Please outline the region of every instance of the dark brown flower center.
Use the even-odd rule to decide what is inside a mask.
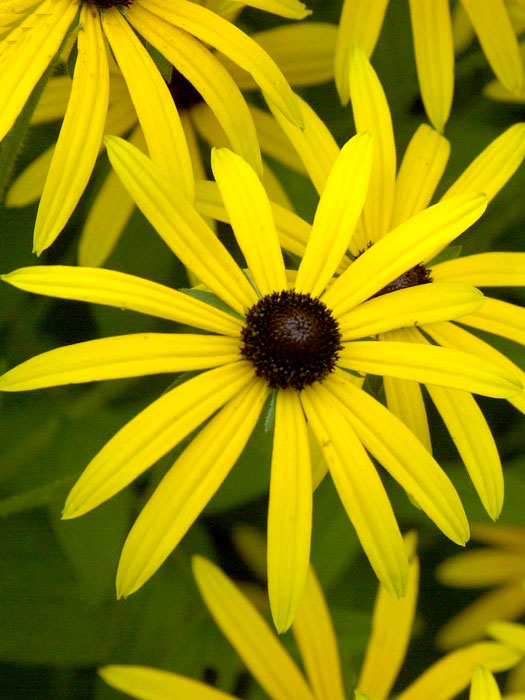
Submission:
[[[423,264],[417,264],[384,287],[373,295],[374,298],[391,292],[410,287],[431,283],[432,280],[429,269],[428,271]]]
[[[338,324],[325,304],[311,296],[293,291],[283,291],[270,294],[264,297],[248,311],[242,334],[243,344],[240,352],[253,363],[257,375],[266,379],[270,387],[302,389],[317,381],[321,381],[333,371],[341,348],[341,337]]]
[[[168,85],[170,92],[178,110],[181,111],[189,109],[197,104],[201,103],[203,99],[201,95],[187,79],[177,70],[173,68],[171,79]]]
[[[108,9],[113,7],[122,6],[128,7],[132,4],[132,0],[83,0],[90,4],[94,5],[100,9]]]

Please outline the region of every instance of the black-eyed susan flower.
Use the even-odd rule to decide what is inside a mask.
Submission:
[[[191,160],[180,118],[167,86],[153,60],[136,34],[135,30],[200,90],[230,139],[230,144],[261,172],[260,153],[252,120],[241,93],[223,65],[204,45],[209,44],[251,73],[258,84],[273,95],[289,119],[301,123],[301,115],[288,85],[280,70],[260,46],[227,20],[203,6],[188,0],[72,0],[38,0],[34,3],[17,0],[0,0],[0,15],[4,32],[0,38],[0,141],[4,138],[23,109],[33,89],[51,62],[58,56],[69,32],[76,32],[78,53],[68,101],[60,134],[50,162],[35,224],[34,249],[39,254],[52,243],[65,225],[86,186],[100,149],[108,111],[110,77],[108,55],[109,47],[125,80],[151,157],[192,201],[194,184]],[[308,14],[300,0],[267,0],[255,4],[296,19]]]
[[[378,78],[363,51],[354,46],[349,68],[351,102],[357,129],[373,134],[375,147],[370,186],[357,231],[349,245],[353,259],[365,250],[389,239],[389,231],[423,212],[433,197],[448,160],[450,143],[429,125],[421,125],[412,137],[397,174],[394,132],[387,100]],[[503,502],[503,474],[495,442],[481,411],[471,395],[429,383],[426,388],[453,439],[485,508],[493,520],[499,516]],[[435,264],[431,262],[444,248],[438,246],[420,259],[418,264],[379,292],[428,288],[430,282],[456,281],[483,287],[523,286],[525,282],[525,254],[493,252],[462,257]],[[467,168],[440,199],[442,203],[458,195],[474,191],[485,192],[490,202],[522,163],[525,153],[525,123],[512,126],[492,142]],[[380,339],[391,342],[410,342],[422,347],[430,342],[490,359],[509,368],[523,380],[523,371],[487,342],[454,323],[443,322],[421,325],[378,334]],[[339,150],[326,128],[312,110],[305,112],[306,130],[302,131],[286,124],[273,110],[301,157],[317,190],[322,193],[329,172]],[[401,418],[430,450],[431,440],[421,388],[408,374],[405,378],[385,376],[384,383],[388,408]],[[525,343],[525,309],[498,299],[486,298],[485,305],[457,321],[467,326],[496,334],[521,344]],[[383,374],[383,366],[363,356],[353,356],[360,370],[372,374]],[[521,412],[525,411],[525,392],[509,399]],[[368,303],[378,303],[377,293]],[[344,266],[354,265],[348,257]],[[352,338],[352,332],[349,328],[345,337]]]
[[[204,601],[211,615],[268,697],[274,700],[342,700],[352,697],[344,687],[337,640],[326,600],[314,572],[310,569],[303,601],[292,628],[303,666],[303,672],[282,645],[263,617],[225,574],[211,562],[196,556],[193,561],[194,575]],[[404,660],[412,628],[418,590],[419,568],[416,556],[411,554],[406,598],[397,600],[391,597],[383,587],[379,588],[372,619],[372,630],[353,697],[357,700],[387,700]],[[431,666],[396,696],[400,700],[450,700],[470,685],[476,667],[480,665],[492,671],[506,670],[517,663],[522,654],[501,643],[480,642],[451,653]],[[98,671],[103,679],[110,685],[134,697],[148,700],[183,697],[199,700],[230,700],[235,697],[195,680],[170,672],[139,666],[108,666]]]
[[[478,548],[444,560],[437,568],[436,576],[443,585],[464,589],[481,589],[482,593],[479,598],[463,609],[442,627],[437,637],[437,641],[441,648],[450,649],[484,637],[487,625],[495,620],[517,620],[525,614],[525,527],[516,525],[486,525],[477,523],[472,525],[472,534],[473,540],[488,546]]]
[[[438,131],[443,131],[451,109],[454,85],[454,43],[449,0],[441,0],[437,2],[422,2],[418,0],[409,1],[416,65],[422,98],[429,120]],[[517,94],[523,86],[524,74],[517,38],[504,0],[492,0],[488,3],[475,0],[460,0],[476,33],[483,51],[495,74],[508,90]],[[337,88],[344,104],[350,99],[348,72],[351,44],[360,45],[368,56],[372,54],[379,36],[389,0],[345,0],[341,16],[336,51],[335,75]]]
[[[254,170],[241,158],[224,148],[213,152],[211,166],[248,270],[245,274],[184,196],[167,180],[162,169],[122,139],[108,136],[107,145],[112,164],[136,203],[174,253],[216,297],[231,308],[232,315],[184,294],[127,275],[89,268],[35,267],[14,271],[3,279],[21,288],[60,297],[89,300],[147,312],[210,331],[212,335],[146,334],[96,340],[50,351],[14,368],[0,379],[0,389],[14,391],[70,383],[162,372],[209,369],[163,395],[121,429],[92,460],[68,496],[63,517],[77,517],[113,496],[205,421],[211,418],[176,461],[145,506],[126,539],[117,576],[118,596],[135,592],[166,559],[232,468],[254,427],[270,391],[276,399],[268,530],[269,591],[273,614],[279,631],[288,628],[300,603],[308,566],[312,510],[312,484],[306,419],[324,453],[332,478],[374,570],[392,595],[403,595],[406,586],[407,560],[400,533],[384,487],[364,447],[370,451],[454,542],[465,543],[469,529],[459,498],[444,472],[402,422],[358,386],[359,380],[344,370],[361,370],[360,355],[381,364],[381,373],[501,397],[517,393],[522,386],[506,368],[469,354],[437,347],[345,339],[350,327],[352,338],[369,336],[370,332],[464,315],[484,302],[474,287],[454,283],[427,285],[362,303],[433,250],[449,242],[480,217],[486,206],[485,195],[460,195],[419,213],[366,252],[333,282],[333,276],[349,244],[366,195],[372,163],[372,140],[368,134],[358,134],[343,148],[330,173],[292,290],[288,283],[270,203]]]
[[[247,102],[252,121],[251,130],[247,131],[245,114],[231,115],[222,118],[223,127],[214,112],[214,106],[223,95],[202,89],[210,104],[178,70],[173,69],[168,87],[179,114],[190,156],[194,175],[199,179],[206,179],[206,171],[198,141],[199,137],[211,146],[229,146],[247,158],[248,152],[242,145],[255,140],[246,138],[255,125],[256,137],[264,156],[269,156],[298,172],[305,173],[304,166],[271,114]],[[298,23],[285,25],[253,34],[251,38],[265,50],[280,68],[289,83],[294,86],[318,84],[332,79],[336,26],[328,23],[312,22],[307,24]],[[80,236],[78,254],[79,264],[87,266],[98,266],[104,263],[116,244],[134,208],[134,204],[115,173],[110,170],[92,203]],[[128,92],[125,79],[114,61],[110,59],[110,93],[104,133],[122,136],[129,134],[129,142],[147,152],[147,148],[141,128],[137,123],[137,113]],[[52,145],[24,169],[12,184],[6,196],[6,206],[23,207],[41,198],[54,149]],[[32,125],[53,122],[64,118],[71,89],[71,78],[67,75],[60,75],[50,79],[32,117]],[[266,160],[262,163],[262,181],[272,201],[293,207]],[[250,74],[229,60],[227,70],[242,91],[256,90],[257,85]],[[249,162],[260,170],[261,165],[255,150]],[[215,108],[221,114],[220,105]]]

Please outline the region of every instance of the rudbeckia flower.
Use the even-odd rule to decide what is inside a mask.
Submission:
[[[450,649],[483,637],[488,624],[495,620],[518,620],[525,612],[525,527],[516,525],[486,525],[477,523],[472,525],[472,540],[488,545],[447,559],[440,564],[436,571],[437,579],[446,586],[464,589],[488,589],[476,600],[447,622],[438,634],[437,641],[441,648]]]
[[[364,447],[371,452],[453,542],[465,543],[469,529],[459,498],[443,471],[408,429],[383,406],[355,384],[360,381],[345,370],[362,371],[360,356],[380,364],[382,373],[499,397],[515,394],[522,386],[506,368],[463,352],[402,342],[353,341],[377,331],[460,316],[484,303],[479,292],[469,285],[446,283],[397,292],[364,302],[430,252],[448,243],[479,218],[486,206],[486,195],[469,194],[450,199],[413,217],[365,253],[333,282],[333,276],[349,244],[366,195],[372,164],[372,138],[359,133],[341,150],[328,179],[292,290],[289,286],[269,200],[253,168],[226,148],[212,152],[212,169],[248,270],[246,275],[184,196],[166,179],[164,171],[121,138],[107,137],[110,160],[135,202],[175,254],[231,313],[181,293],[124,274],[91,268],[29,267],[4,276],[4,280],[23,289],[60,297],[88,300],[139,310],[209,331],[213,335],[149,334],[102,339],[58,349],[29,360],[0,378],[0,389],[11,391],[160,372],[210,369],[164,394],[121,429],[92,460],[68,496],[63,517],[80,516],[117,493],[200,425],[210,419],[169,470],[139,516],[125,542],[117,576],[118,596],[137,590],[163,563],[220,485],[242,451],[270,392],[276,401],[268,529],[269,589],[274,617],[279,631],[289,627],[301,599],[308,566],[312,510],[312,483],[306,419],[329,465],[332,478],[374,570],[392,595],[404,594],[408,565],[400,533],[384,487]]]
[[[454,44],[449,1],[423,2],[419,0],[410,0],[409,4],[417,70],[422,99],[430,122],[438,131],[442,132],[448,119],[452,103],[454,84]],[[498,79],[513,93],[519,93],[523,85],[524,73],[517,38],[504,0],[492,0],[486,3],[475,0],[460,0],[474,28],[484,53]],[[336,49],[335,70],[336,84],[343,104],[347,103],[350,97],[348,74],[351,44],[360,45],[368,56],[372,55],[379,36],[389,0],[344,0]]]
[[[204,558],[193,557],[194,576],[207,608],[250,672],[271,700],[344,700],[351,697],[344,688],[337,640],[326,600],[314,572],[310,569],[302,605],[292,626],[304,671],[300,669],[261,615],[228,577],[216,566]],[[412,553],[409,569],[409,580],[406,598],[395,600],[381,585],[376,600],[372,620],[372,630],[353,697],[357,700],[386,700],[402,666],[410,638],[418,591],[419,567],[417,559]],[[485,641],[461,649],[446,656],[431,666],[396,696],[397,700],[450,700],[468,687],[477,666],[496,671],[505,670],[515,665],[521,657],[520,653],[501,643]],[[235,697],[195,680],[170,672],[147,667],[123,666],[106,666],[98,671],[109,685],[136,698],[155,700],[183,697],[198,700],[230,700]]]
[[[207,8],[188,0],[84,0],[79,4],[78,0],[0,0],[0,21],[4,31],[0,40],[0,141],[4,138],[22,111],[35,86],[51,63],[58,57],[70,32],[76,32],[78,53],[65,115],[40,201],[34,232],[34,250],[39,254],[53,242],[65,225],[87,184],[101,146],[109,100],[109,81],[108,44],[127,85],[151,157],[192,201],[194,185],[191,160],[180,118],[167,86],[153,60],[136,34],[135,30],[202,92],[227,134],[233,147],[260,171],[260,156],[254,127],[243,97],[225,68],[204,44],[209,44],[251,73],[258,84],[272,95],[289,119],[301,124],[301,116],[290,89],[280,70],[261,47],[235,26]],[[254,4],[299,19],[309,13],[299,0],[264,0]]]
[[[199,136],[210,146],[229,146],[249,160],[262,173],[264,186],[273,201],[293,207],[266,160],[261,164],[257,149],[257,141],[263,154],[303,174],[304,166],[271,115],[254,105],[247,104],[252,124],[243,112],[222,117],[223,129],[212,109],[219,93],[210,93],[201,87],[203,95],[178,71],[174,68],[168,87],[178,111],[191,159],[193,172],[196,178],[205,179],[206,173],[198,142]],[[253,34],[251,38],[264,49],[280,68],[290,85],[297,86],[318,84],[332,79],[336,26],[328,23],[313,22],[305,24],[288,24]],[[79,265],[102,266],[115,246],[134,208],[134,203],[114,172],[110,170],[94,198],[81,233],[78,252]],[[147,152],[147,148],[124,77],[115,62],[110,59],[110,93],[104,133],[122,136],[129,134],[129,142]],[[52,145],[24,169],[9,188],[5,202],[8,207],[23,207],[41,198],[54,149]],[[72,80],[68,75],[60,75],[50,79],[32,117],[31,124],[39,124],[62,120],[66,111]],[[241,90],[250,91],[258,88],[252,76],[232,62],[228,62],[227,70]],[[250,142],[255,145],[251,152],[242,145]],[[255,128],[256,136],[248,138]],[[222,113],[217,105],[216,110],[220,117]],[[211,107],[205,102],[203,96],[208,99]]]
[[[343,266],[350,267],[358,262],[362,251],[388,240],[389,231],[425,211],[435,192],[448,160],[451,144],[429,125],[421,125],[412,137],[396,176],[396,151],[392,121],[386,97],[377,76],[363,51],[355,46],[349,68],[351,101],[357,130],[373,134],[375,147],[370,185],[357,232],[350,243],[351,256],[344,261]],[[425,385],[457,448],[483,504],[492,519],[496,519],[501,511],[504,489],[500,459],[489,427],[472,395],[429,383]],[[433,263],[446,246],[439,245],[420,258],[417,264],[381,291],[421,289],[433,282],[461,282],[483,287],[523,286],[525,282],[525,253],[488,252]],[[461,194],[476,191],[485,192],[490,202],[522,163],[525,153],[525,123],[512,126],[487,146],[441,197],[441,204]],[[507,367],[523,380],[525,376],[521,369],[488,343],[455,323],[428,323],[379,334],[382,341],[414,343],[420,350],[431,343],[457,350],[467,351]],[[317,190],[322,194],[326,179],[339,150],[325,126],[313,112],[309,109],[304,132],[288,124],[273,110],[301,157]],[[385,376],[384,383],[388,407],[409,426],[430,451],[431,438],[421,389],[414,376],[405,378]],[[458,320],[461,324],[499,335],[521,344],[525,343],[525,310],[515,304],[487,297],[483,306]],[[353,356],[360,370],[373,375],[384,374],[382,365],[363,356]],[[520,411],[525,412],[525,392],[508,399]],[[381,346],[387,351],[388,343]]]

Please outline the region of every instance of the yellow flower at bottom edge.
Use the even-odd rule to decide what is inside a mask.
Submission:
[[[297,124],[302,124],[300,110],[280,69],[259,45],[231,23],[206,8],[188,0],[82,0],[0,0],[0,135],[0,141],[5,137],[22,111],[34,88],[50,64],[60,52],[69,33],[77,30],[77,55],[68,104],[39,205],[34,234],[34,250],[39,254],[51,245],[67,222],[86,187],[101,146],[109,101],[109,73],[108,50],[113,53],[128,87],[151,156],[192,202],[194,186],[191,159],[179,115],[163,78],[135,31],[209,96],[216,115],[230,137],[232,146],[261,172],[260,153],[251,117],[240,91],[224,66],[205,46],[210,45],[251,73],[257,83],[275,99],[285,114]],[[284,16],[300,18],[309,14],[300,0],[284,0],[279,3]],[[263,1],[257,5],[275,9],[275,3]]]
[[[485,208],[485,195],[463,195],[421,212],[368,251],[333,282],[332,277],[346,251],[366,195],[372,160],[372,140],[368,134],[357,134],[340,152],[321,199],[293,290],[289,290],[270,203],[253,168],[226,148],[213,151],[212,167],[237,240],[248,266],[248,277],[185,198],[176,189],[160,168],[121,138],[107,140],[111,162],[140,209],[184,265],[233,312],[234,316],[182,293],[121,273],[85,268],[29,267],[4,276],[5,281],[28,291],[134,309],[209,331],[213,335],[143,334],[90,341],[44,353],[7,372],[0,380],[0,389],[10,391],[113,378],[213,368],[167,392],[121,429],[91,461],[67,498],[63,518],[79,517],[118,492],[208,419],[212,418],[171,467],[138,517],[124,545],[117,575],[118,596],[136,591],[164,562],[228,474],[251,434],[270,391],[277,393],[268,525],[269,597],[278,630],[287,630],[300,603],[308,567],[312,511],[312,482],[306,419],[324,455],[337,490],[375,572],[391,593],[402,596],[406,587],[407,561],[400,533],[384,487],[363,445],[374,455],[448,537],[461,545],[468,537],[468,522],[451,482],[423,446],[395,416],[356,385],[353,362],[345,356],[359,349],[371,360],[379,359],[384,372],[502,398],[517,392],[522,387],[509,371],[466,353],[431,346],[414,348],[410,343],[346,342],[344,327],[358,317],[367,337],[371,328],[386,330],[413,323],[457,317],[484,303],[479,291],[467,285],[427,285],[365,301],[436,247],[448,243],[479,218]]]
[[[486,632],[495,640],[505,644],[522,654],[525,654],[525,625],[506,621],[495,621],[487,625]],[[511,671],[507,680],[507,688],[510,694],[504,696],[504,700],[525,700],[525,660],[522,660],[520,664]]]
[[[345,700],[340,658],[335,633],[327,604],[314,572],[310,568],[303,601],[292,627],[305,672],[301,671],[260,614],[227,576],[216,566],[202,557],[194,557],[193,566],[195,579],[208,610],[254,677],[272,700]],[[354,697],[360,700],[387,700],[403,662],[409,642],[416,606],[419,576],[418,558],[410,551],[414,544],[409,540],[407,547],[410,559],[407,593],[404,599],[395,599],[380,585],[374,608],[371,633]],[[492,671],[506,670],[518,662],[522,654],[501,643],[486,641],[465,647],[446,656],[434,664],[397,695],[397,700],[451,700],[469,685],[474,672],[475,694],[471,700],[496,700],[490,696],[479,695],[479,671],[474,670],[480,665]],[[108,666],[98,671],[103,679],[113,687],[142,700],[189,698],[193,700],[231,700],[232,696],[202,683],[170,672],[139,666]]]

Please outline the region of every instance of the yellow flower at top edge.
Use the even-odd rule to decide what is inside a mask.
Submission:
[[[443,131],[451,109],[454,86],[454,45],[449,0],[433,0],[426,2],[419,0],[410,0],[409,4],[417,70],[422,98],[429,120],[438,131]],[[498,79],[513,93],[520,93],[524,80],[524,71],[517,40],[504,0],[460,0],[473,26],[486,57]],[[336,49],[335,70],[336,84],[343,103],[347,103],[350,97],[348,74],[351,44],[356,44],[362,47],[368,56],[372,54],[379,36],[388,5],[388,0],[344,0]]]
[[[421,125],[413,135],[397,173],[394,132],[388,102],[379,80],[363,50],[354,45],[349,66],[351,103],[357,130],[373,134],[375,147],[370,185],[357,231],[350,244],[351,255],[344,260],[342,267],[350,267],[360,260],[351,261],[364,250],[385,242],[396,229],[424,210],[431,201],[447,164],[450,148],[448,140],[426,124]],[[503,503],[504,487],[501,463],[492,433],[475,399],[467,393],[436,385],[432,382],[425,385],[455,444],[486,511],[493,520],[498,517]],[[467,283],[481,287],[525,286],[525,252],[487,252],[433,263],[446,246],[438,246],[420,259],[418,264],[384,290],[402,293],[426,286],[430,281]],[[486,193],[489,201],[493,199],[521,165],[525,155],[525,123],[518,123],[509,128],[483,150],[441,197],[441,204],[460,194],[477,191]],[[388,355],[388,343],[409,342],[422,349],[429,342],[453,349],[465,351],[501,364],[520,377],[525,386],[525,374],[520,368],[488,343],[455,323],[423,324],[378,334]],[[404,421],[428,449],[432,450],[430,433],[422,391],[414,377],[387,376],[382,365],[371,362],[369,357],[352,355],[361,371],[374,375],[383,374],[388,408]],[[340,149],[323,123],[311,109],[305,110],[306,129],[302,131],[286,123],[274,108],[274,114],[296,149],[319,193],[323,193],[327,175]],[[505,337],[520,344],[525,344],[525,309],[515,304],[486,296],[483,306],[456,319],[458,323]],[[525,414],[525,390],[508,400]],[[350,338],[352,331],[348,328],[346,337]]]
[[[360,380],[345,370],[361,371],[355,353],[381,365],[379,372],[498,397],[510,396],[521,390],[521,383],[505,368],[467,353],[436,347],[352,339],[414,323],[454,318],[480,306],[484,298],[475,288],[457,283],[434,284],[365,301],[436,248],[446,245],[480,217],[486,207],[486,195],[468,194],[452,198],[413,217],[367,251],[333,282],[333,276],[349,245],[367,193],[372,164],[372,137],[364,132],[353,137],[341,151],[329,176],[293,286],[290,290],[270,203],[254,170],[239,156],[224,148],[212,153],[212,168],[232,227],[248,268],[247,276],[183,195],[167,179],[164,171],[121,138],[106,138],[112,165],[142,212],[182,263],[233,312],[233,316],[190,296],[129,275],[95,268],[28,267],[4,276],[4,280],[27,291],[133,309],[209,331],[212,335],[172,334],[141,334],[90,341],[44,353],[7,372],[0,380],[1,390],[18,391],[70,383],[189,370],[208,370],[165,393],[120,430],[92,460],[68,496],[63,516],[68,519],[86,513],[125,487],[205,421],[211,418],[167,473],[137,519],[125,543],[117,576],[118,596],[136,591],[164,562],[223,481],[246,444],[270,392],[276,401],[268,524],[269,594],[277,629],[287,630],[301,601],[309,560],[312,508],[312,481],[307,421],[322,451],[342,502],[376,574],[393,595],[404,595],[409,567],[401,536],[387,494],[366,450],[373,454],[449,538],[462,545],[468,538],[468,524],[460,501],[449,479],[419,441],[392,413],[360,388]],[[346,340],[346,327],[352,328],[351,340]]]
[[[350,697],[344,688],[337,640],[326,600],[314,573],[310,568],[303,601],[292,628],[304,670],[300,669],[270,628],[263,617],[225,574],[211,562],[196,556],[193,561],[194,576],[208,610],[249,670],[271,700],[345,700]],[[408,545],[410,560],[407,593],[404,599],[394,599],[380,585],[373,612],[372,629],[354,696],[356,700],[387,700],[403,663],[410,638],[417,600],[420,564]],[[523,655],[502,643],[487,641],[465,647],[442,658],[396,695],[397,700],[452,700],[473,681],[471,700],[496,700],[497,696],[480,694],[485,687],[493,687],[487,676],[488,670],[496,672],[512,668]],[[190,697],[195,700],[232,700],[233,696],[194,680],[171,672],[138,666],[106,666],[98,672],[107,683],[133,697],[148,700]]]
[[[0,26],[4,31],[0,39],[0,141],[4,138],[17,119],[37,82],[60,51],[69,33],[75,31],[78,51],[68,104],[39,205],[34,234],[34,250],[39,254],[53,242],[67,222],[88,181],[101,146],[109,101],[109,67],[107,42],[125,80],[151,157],[192,202],[194,191],[192,164],[180,118],[167,86],[153,60],[136,35],[135,30],[193,83],[198,85],[229,137],[233,147],[261,173],[260,154],[254,127],[243,97],[225,68],[204,44],[209,44],[251,73],[259,86],[273,95],[286,117],[300,125],[301,115],[290,88],[280,70],[261,47],[228,21],[208,9],[189,0],[82,0],[47,0],[0,0]],[[300,18],[309,14],[300,0],[265,0],[256,4],[289,17]]]

